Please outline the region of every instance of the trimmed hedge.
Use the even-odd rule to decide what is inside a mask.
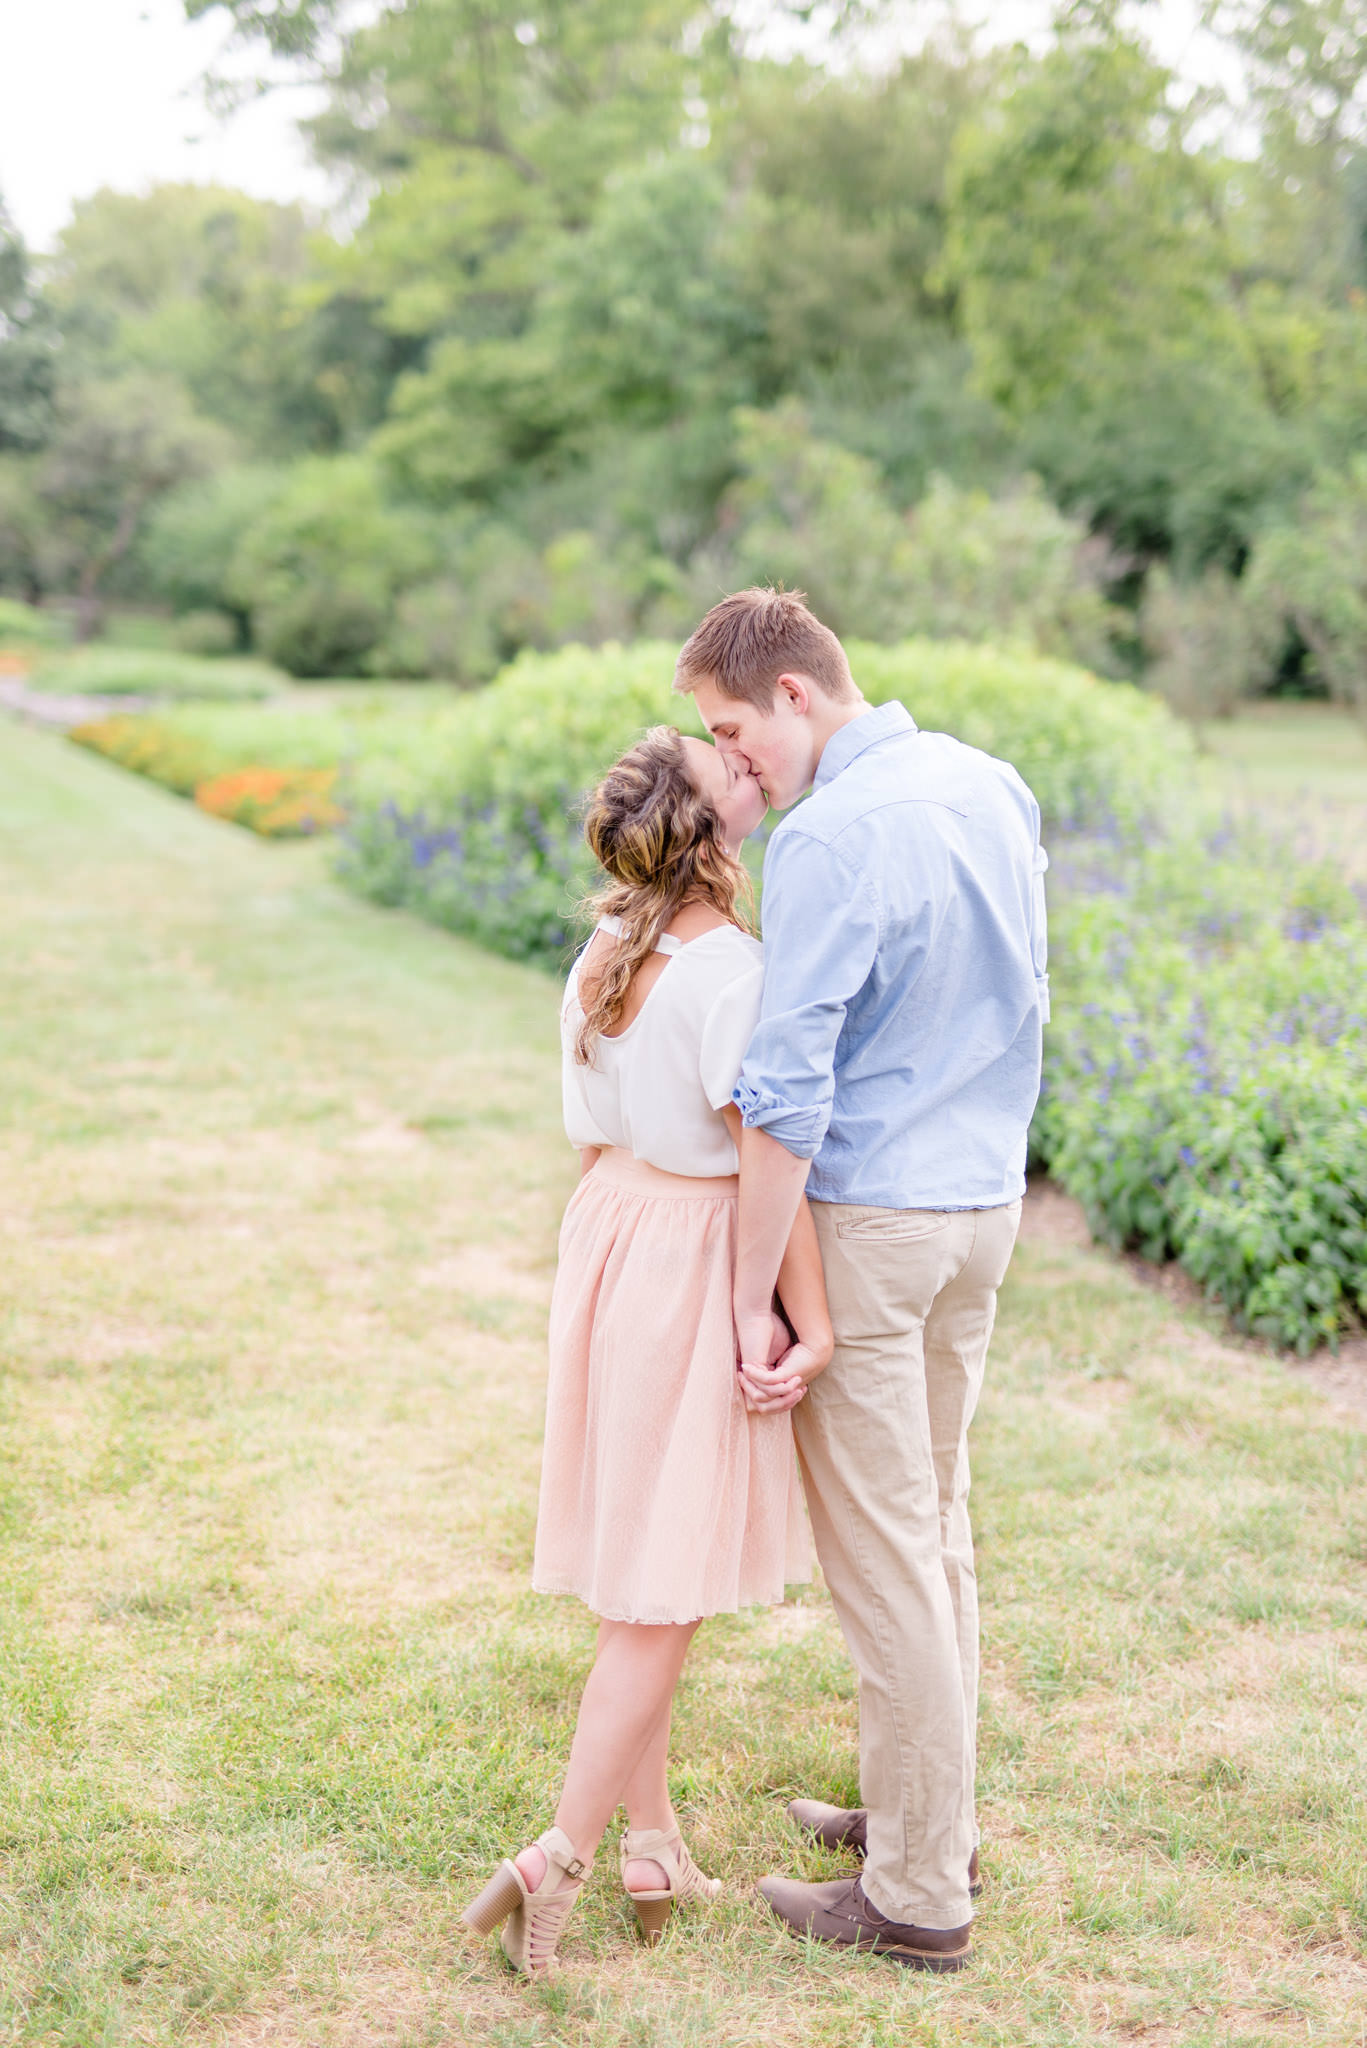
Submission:
[[[691,700],[672,695],[673,644],[646,643],[523,655],[488,688],[458,702],[411,747],[359,762],[346,791],[349,820],[340,868],[350,885],[377,902],[405,906],[512,956],[558,964],[571,938],[574,903],[592,879],[576,821],[581,798],[606,767],[646,726],[664,721],[701,733]],[[894,649],[857,645],[850,649],[853,671],[874,702],[900,695],[923,726],[951,731],[1019,763],[1039,795],[1050,826],[1122,818],[1129,824],[1155,813],[1176,762],[1191,755],[1182,730],[1153,699],[1059,663],[944,643],[910,643]]]
[[[125,696],[175,700],[219,700],[247,702],[268,698],[289,680],[277,669],[257,660],[209,658],[161,649],[126,648],[97,642],[79,648],[51,650],[36,662],[27,680],[30,688],[61,694]]]
[[[856,642],[849,649],[852,669],[865,695],[876,704],[900,697],[923,729],[944,731],[1015,766],[1035,794],[1050,835],[1105,823],[1131,830],[1162,813],[1189,770],[1195,755],[1189,730],[1167,714],[1156,699],[1125,683],[1105,682],[1075,666],[1022,653],[1000,652],[962,643],[913,642],[891,647]]]

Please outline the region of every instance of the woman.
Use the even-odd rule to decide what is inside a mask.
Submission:
[[[659,726],[625,755],[592,796],[586,838],[610,880],[595,902],[600,921],[570,976],[561,1015],[567,1135],[581,1150],[582,1176],[565,1214],[551,1315],[546,1436],[533,1579],[537,1591],[577,1594],[600,1618],[596,1660],[585,1688],[555,1825],[500,1869],[462,1918],[481,1934],[503,1922],[503,1948],[530,1975],[546,1970],[610,1817],[626,1804],[621,1873],[647,1938],[657,1938],[673,1905],[721,1889],[691,1862],[671,1806],[666,1775],[671,1700],[694,1631],[704,1615],[782,1599],[784,1584],[809,1575],[789,1411],[831,1356],[831,1333],[814,1227],[803,1203],[780,1276],[768,1384],[754,1390],[738,1378],[731,1300],[736,1241],[739,1116],[729,1100],[759,1008],[763,956],[739,909],[749,886],[737,854],[767,809],[760,786],[709,745]]]

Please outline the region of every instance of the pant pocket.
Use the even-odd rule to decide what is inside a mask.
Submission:
[[[937,1236],[949,1228],[954,1211],[874,1209],[855,1211],[836,1221],[836,1236],[842,1240],[874,1244],[892,1244],[915,1243]]]

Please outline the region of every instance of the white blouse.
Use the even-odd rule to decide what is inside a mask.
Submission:
[[[672,957],[650,989],[636,1018],[614,1037],[598,1037],[591,1066],[576,1064],[573,1047],[583,1014],[577,993],[582,951],[571,970],[561,1010],[563,1102],[566,1132],[573,1146],[616,1146],[663,1170],[691,1177],[729,1176],[738,1170],[738,1154],[720,1111],[729,1101],[760,1011],[763,959],[761,943],[727,924],[684,943],[666,934],[655,949]],[[605,917],[598,928],[617,935],[621,921]]]

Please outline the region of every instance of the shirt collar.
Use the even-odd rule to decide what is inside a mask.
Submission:
[[[884,740],[916,732],[915,720],[900,701],[892,700],[878,706],[872,707],[835,731],[824,747],[812,786],[815,791],[847,768],[865,751]]]

